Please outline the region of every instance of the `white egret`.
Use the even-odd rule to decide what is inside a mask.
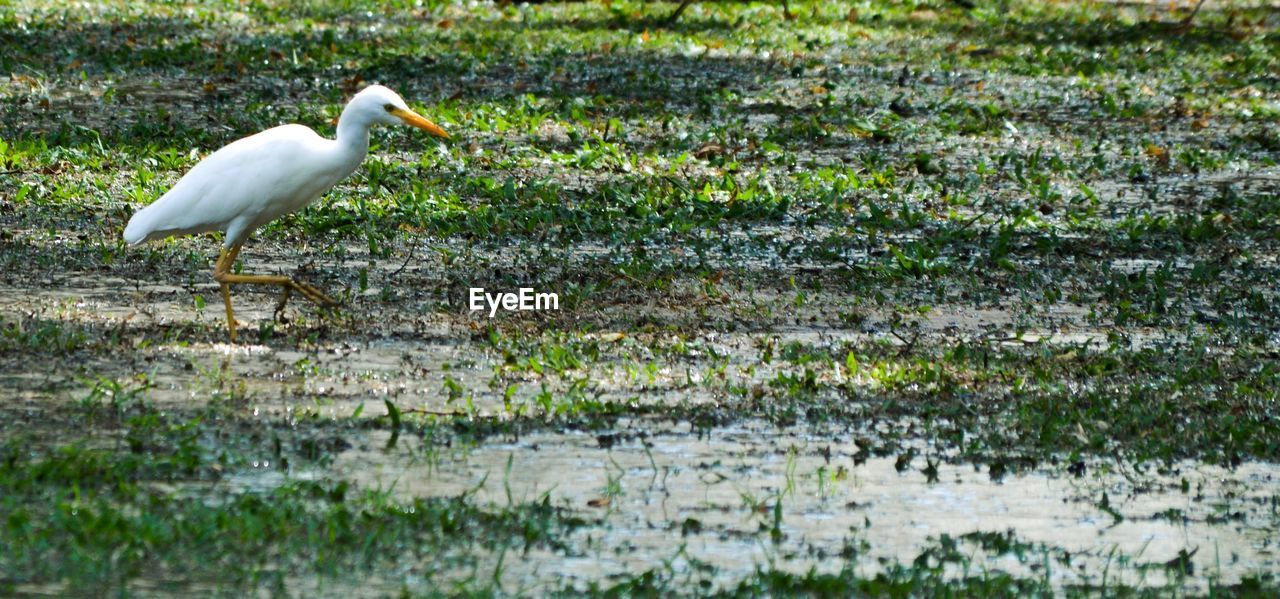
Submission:
[[[236,328],[229,287],[233,284],[252,284],[282,287],[282,294],[276,313],[280,313],[294,290],[321,306],[332,306],[338,303],[312,285],[284,276],[238,274],[230,272],[245,241],[257,227],[308,205],[357,168],[367,154],[369,129],[376,124],[407,124],[446,139],[450,136],[435,124],[409,109],[400,96],[384,86],[372,85],[355,95],[340,114],[335,141],[324,138],[305,126],[294,124],[279,126],[233,142],[200,161],[156,202],[135,213],[124,230],[124,240],[133,245],[170,236],[220,231],[225,233],[223,246],[212,275],[220,285],[232,343],[236,341]]]

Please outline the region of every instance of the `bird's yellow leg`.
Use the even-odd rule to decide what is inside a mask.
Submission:
[[[220,287],[225,306],[230,340],[233,344],[236,342],[236,323],[233,312],[228,284],[222,283]]]
[[[291,289],[300,293],[317,304],[327,307],[338,306],[338,302],[323,293],[313,286],[284,276],[266,275],[248,275],[224,273],[217,280],[222,283],[233,284],[249,284],[278,286]]]
[[[284,317],[284,311],[291,294],[292,287],[286,285],[283,289],[281,297],[276,307],[274,315],[278,322],[288,322]]]
[[[239,252],[239,245],[229,251],[226,247],[222,249],[214,270],[214,278],[220,282],[220,289],[224,302],[230,340],[233,344],[236,340],[236,333],[237,323],[235,319],[230,294],[230,284],[222,281],[220,275],[227,273]]]
[[[338,305],[337,301],[331,298],[312,285],[285,276],[236,274],[230,272],[242,246],[238,245],[223,251],[215,268],[214,275],[215,280],[225,285],[238,284],[249,284],[279,286],[283,288],[281,300],[277,308],[277,313],[282,311],[289,298],[291,291],[296,291],[321,306],[330,307]]]

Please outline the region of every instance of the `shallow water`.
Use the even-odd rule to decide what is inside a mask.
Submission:
[[[1280,472],[1275,464],[1247,463],[1233,470],[1187,462],[1166,473],[1122,471],[1107,462],[1090,463],[1079,477],[1062,466],[1025,470],[994,478],[988,468],[965,464],[938,463],[935,483],[923,473],[930,460],[920,454],[900,471],[897,457],[854,458],[858,449],[848,434],[819,435],[750,423],[697,433],[684,426],[649,434],[623,429],[603,436],[587,433],[543,433],[466,448],[434,447],[411,437],[399,439],[395,449],[384,449],[390,433],[374,431],[337,456],[328,471],[283,473],[269,465],[230,477],[225,484],[250,489],[270,488],[292,477],[345,479],[403,497],[471,496],[475,501],[499,506],[543,499],[603,522],[576,532],[568,541],[576,550],[569,556],[544,552],[535,559],[507,561],[502,568],[504,587],[521,588],[564,582],[581,586],[639,572],[670,559],[675,573],[696,574],[695,563],[713,565],[715,584],[729,584],[769,565],[795,572],[836,572],[847,565],[864,575],[874,575],[888,564],[910,563],[946,535],[955,540],[972,576],[988,570],[1033,577],[1049,577],[1057,588],[1104,581],[1151,585],[1179,584],[1177,570],[1160,566],[1188,552],[1195,576],[1185,581],[1189,589],[1206,591],[1208,579],[1232,584],[1247,576],[1280,570],[1276,541],[1268,533],[1280,520]],[[1007,552],[983,548],[983,538],[962,535],[1009,532]],[[959,576],[967,568],[952,562],[947,569]]]

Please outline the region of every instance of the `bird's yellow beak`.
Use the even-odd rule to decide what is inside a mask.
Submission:
[[[396,108],[390,112],[399,118],[407,124],[424,130],[433,135],[446,139],[450,138],[449,134],[432,122],[418,114],[410,110]]]

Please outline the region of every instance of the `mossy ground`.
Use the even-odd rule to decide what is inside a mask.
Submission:
[[[935,2],[791,2],[792,21],[773,3],[703,2],[664,24],[675,4],[622,1],[527,5],[386,2],[8,4],[0,14],[0,307],[0,590],[13,593],[261,591],[286,593],[520,593],[501,575],[514,561],[585,555],[580,539],[611,528],[609,502],[622,494],[611,476],[590,504],[397,494],[333,467],[348,456],[412,445],[418,458],[452,447],[485,448],[537,434],[597,435],[605,471],[613,446],[676,433],[715,439],[744,422],[804,433],[834,464],[816,478],[838,486],[871,455],[897,459],[905,476],[937,478],[938,463],[973,465],[997,481],[1043,470],[1076,474],[1099,465],[1176,482],[1184,465],[1280,464],[1280,312],[1274,307],[1280,283],[1280,16],[1271,6],[1209,2],[1188,27],[1163,3],[981,1],[972,10]],[[261,229],[242,255],[243,270],[296,273],[345,299],[336,312],[294,303],[284,324],[270,319],[275,297],[248,289],[236,292],[247,339],[230,347],[210,271],[219,241],[214,235],[125,248],[122,225],[210,150],[268,126],[297,121],[329,135],[343,100],[367,81],[387,84],[455,136],[444,145],[413,131],[379,131],[366,166],[312,207]],[[1276,593],[1275,571],[1262,562],[1237,579],[1219,580],[1190,547],[1164,565],[1158,587],[1090,575],[1083,584],[1005,571],[997,558],[1059,551],[1018,537],[941,536],[909,559],[865,569],[866,546],[830,547],[808,574],[780,560],[727,580],[699,561],[653,562],[575,588],[624,594],[994,594],[1128,592]],[[467,310],[467,289],[523,287],[560,293],[560,311],[484,316]],[[773,494],[738,506],[761,544],[782,543],[786,503],[802,492],[780,481]],[[1275,495],[1221,521],[1265,535],[1280,533]],[[688,518],[672,532],[671,555],[702,525]],[[751,457],[766,462],[796,454],[782,447]],[[1106,494],[1088,499],[1104,514],[1117,511]]]

